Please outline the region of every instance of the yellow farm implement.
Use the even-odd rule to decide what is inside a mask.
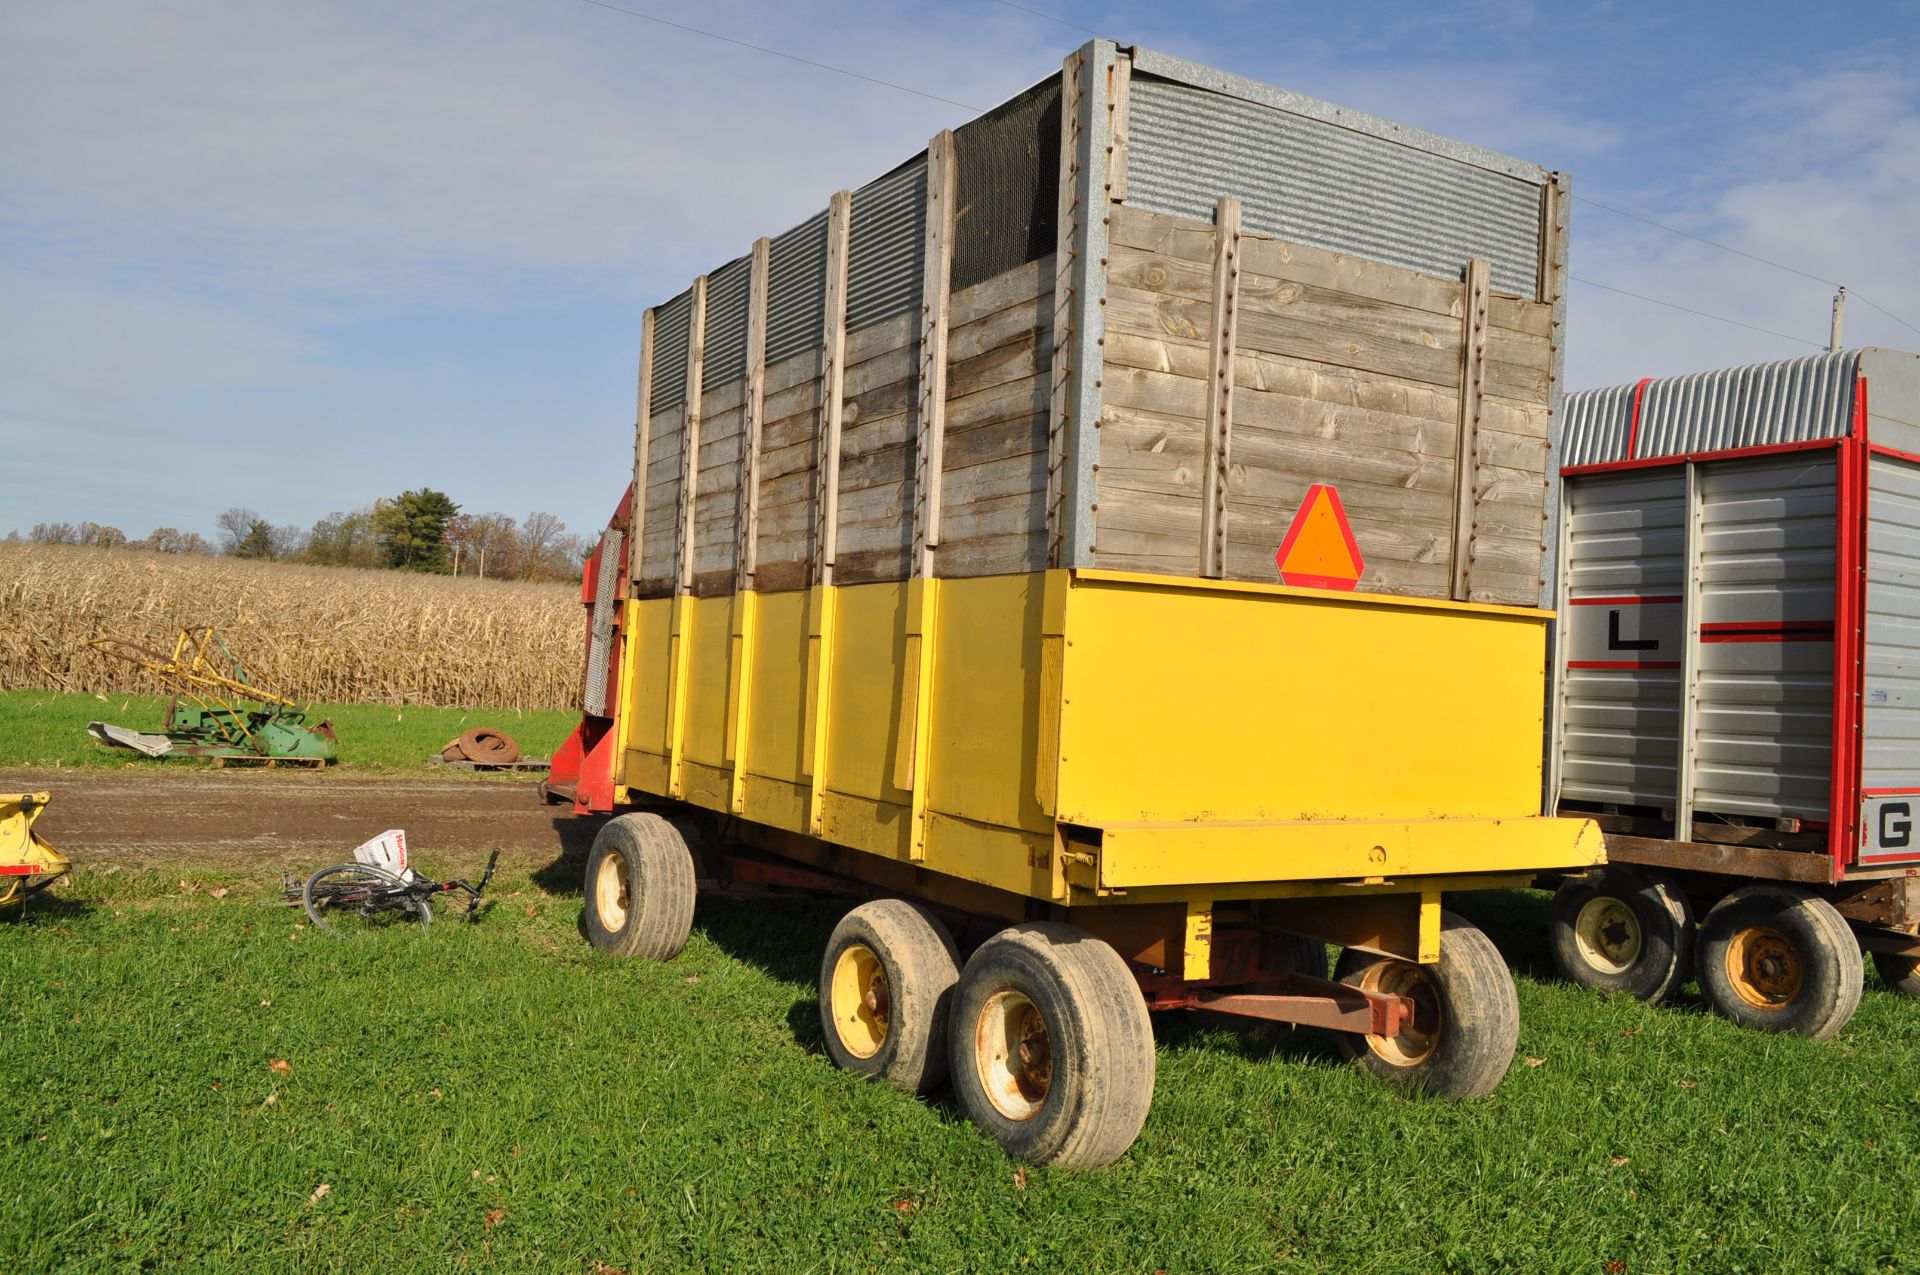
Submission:
[[[50,800],[49,792],[0,794],[0,907],[24,903],[26,899],[51,885],[70,871],[70,861],[33,832],[33,826]]]

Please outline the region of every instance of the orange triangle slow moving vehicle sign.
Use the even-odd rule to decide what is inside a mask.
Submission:
[[[1311,486],[1275,556],[1282,582],[1289,586],[1353,591],[1364,569],[1364,561],[1354,538],[1336,488],[1316,483]]]

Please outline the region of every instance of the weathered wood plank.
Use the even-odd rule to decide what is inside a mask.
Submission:
[[[952,293],[949,300],[949,322],[954,332],[1012,306],[1052,293],[1056,271],[1054,254],[1049,254],[996,276]]]

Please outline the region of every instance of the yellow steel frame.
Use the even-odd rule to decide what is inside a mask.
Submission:
[[[957,879],[1068,907],[1183,902],[1189,969],[1206,969],[1215,902],[1361,892],[1405,895],[1417,909],[1420,957],[1437,958],[1440,883],[1504,881],[1601,862],[1602,842],[1593,824],[1540,815],[1543,695],[1548,611],[1108,572],[1052,572],[818,587],[802,592],[647,599],[625,603],[618,783]]]

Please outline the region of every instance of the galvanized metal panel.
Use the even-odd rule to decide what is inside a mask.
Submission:
[[[743,377],[746,370],[746,328],[751,286],[751,261],[742,256],[728,263],[709,276],[704,327],[702,386],[708,388]]]
[[[885,176],[855,191],[851,215],[848,278],[848,329],[857,329],[903,313],[918,311],[921,300],[926,199],[926,159],[924,153]]]
[[[770,240],[766,360],[770,363],[821,344],[824,327],[827,215],[825,211]]]
[[[1496,288],[1530,297],[1538,294],[1543,170],[1506,159],[1495,169],[1431,147],[1432,136],[1340,109],[1285,95],[1260,101],[1149,74],[1138,60],[1131,84],[1128,204],[1205,222],[1222,194],[1242,198],[1246,230],[1451,278],[1473,257],[1488,258]]]
[[[1829,805],[1837,470],[1832,455],[1824,452],[1701,466],[1699,706],[1694,748],[1695,806],[1698,813],[1826,819]]]
[[[1868,436],[1873,442],[1920,455],[1920,354],[1870,347],[1860,353],[1860,373],[1866,382],[1866,405],[1869,416]]]
[[[1847,436],[1850,429],[1859,351],[1842,352],[1649,380],[1640,396],[1637,426],[1633,415],[1638,382],[1569,394],[1566,399],[1567,441],[1563,467],[1706,453]]]
[[[685,401],[686,379],[691,303],[690,288],[655,308],[655,334],[650,412],[657,412]]]
[[[1563,446],[1560,460],[1563,468],[1612,462],[1625,459],[1630,432],[1635,386],[1623,385],[1565,395],[1563,409]]]
[[[1673,806],[1678,755],[1681,621],[1686,523],[1684,471],[1677,468],[1650,473],[1579,477],[1567,482],[1562,514],[1567,523],[1566,589],[1559,640],[1566,657],[1561,706],[1561,792],[1567,799],[1666,808]]]
[[[1639,458],[1710,452],[1845,436],[1851,425],[1858,352],[1843,352],[1650,381],[1642,399],[1635,452]]]
[[[609,658],[612,638],[612,628],[619,601],[616,594],[622,555],[623,533],[610,527],[603,535],[597,557],[596,590],[590,621],[590,642],[584,686],[583,707],[585,714],[593,716],[610,716],[607,699]]]
[[[1862,751],[1862,786],[1866,789],[1920,789],[1920,465],[1878,454],[1869,461],[1864,705]]]

